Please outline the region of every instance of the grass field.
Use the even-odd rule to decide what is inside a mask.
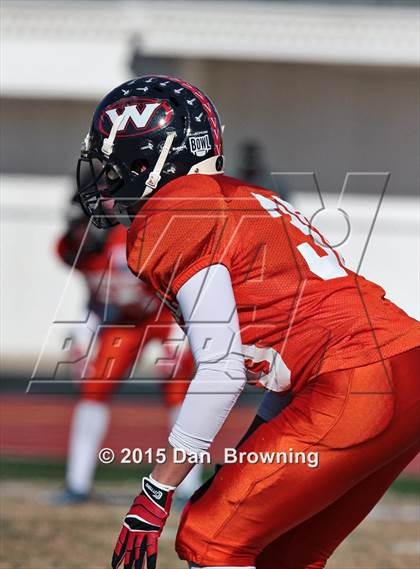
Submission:
[[[2,535],[0,569],[103,569],[109,567],[114,541],[118,533],[122,517],[138,486],[133,482],[98,482],[96,487],[97,501],[86,505],[69,507],[49,507],[45,502],[49,495],[61,486],[57,480],[9,480],[3,471],[1,497]],[[411,492],[403,493],[394,491],[388,493],[380,504],[365,521],[336,552],[328,565],[328,569],[418,569],[420,557],[419,543],[420,529],[420,510],[419,495]],[[173,512],[160,542],[158,569],[185,569],[186,565],[178,560],[174,552],[174,543],[178,514]],[[100,496],[107,496],[109,503],[104,503]],[[404,485],[401,489],[411,490],[410,486]]]

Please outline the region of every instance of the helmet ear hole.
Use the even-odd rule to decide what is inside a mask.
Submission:
[[[131,164],[130,170],[138,174],[142,174],[149,170],[150,166],[148,160],[144,159],[140,159],[135,161]]]
[[[105,171],[106,173],[106,178],[108,183],[114,184],[121,181],[121,178],[116,170],[112,167],[106,167]]]

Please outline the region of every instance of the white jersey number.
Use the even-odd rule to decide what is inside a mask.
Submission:
[[[302,234],[306,236],[310,235],[316,244],[324,250],[326,255],[320,256],[316,251],[309,243],[304,242],[296,247],[307,264],[311,272],[323,280],[328,280],[347,276],[346,270],[340,265],[337,254],[333,250],[322,237],[320,233],[310,225],[309,221],[299,212],[295,210],[291,204],[277,196],[272,196],[273,200],[260,194],[252,193],[261,205],[273,218],[280,217],[284,215],[288,216],[292,225],[298,229]]]

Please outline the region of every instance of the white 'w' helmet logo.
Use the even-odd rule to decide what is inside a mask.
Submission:
[[[117,109],[108,109],[106,112],[113,126],[117,120],[120,121],[116,132],[124,131],[127,127],[129,121],[131,120],[134,126],[138,129],[144,128],[147,124],[156,110],[161,105],[160,101],[155,103],[145,103],[143,108],[140,112],[136,104],[125,106],[123,111],[119,113]]]

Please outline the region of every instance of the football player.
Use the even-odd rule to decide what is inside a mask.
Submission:
[[[85,327],[78,327],[72,339],[73,361],[71,372],[80,389],[80,398],[74,410],[70,432],[66,481],[66,489],[51,500],[54,505],[76,504],[87,500],[91,493],[98,451],[105,436],[109,421],[111,398],[124,378],[130,376],[137,361],[148,344],[157,340],[162,346],[164,354],[155,367],[156,374],[162,378],[162,395],[173,426],[190,380],[194,372],[194,363],[187,345],[182,340],[182,333],[168,310],[162,308],[161,304],[149,287],[130,273],[126,261],[126,244],[127,230],[122,224],[103,231],[88,222],[76,194],[72,199],[67,214],[67,227],[57,244],[57,252],[62,261],[79,272],[83,277],[88,295],[87,309],[89,316]],[[201,473],[199,465],[184,482],[177,495],[180,501],[186,501],[201,483]],[[86,357],[86,347],[93,338]]]
[[[156,465],[126,515],[111,565],[140,569],[147,557],[147,569],[156,567],[157,543],[170,510],[173,491],[192,467],[194,457],[204,457],[251,374],[267,391],[251,432],[238,449],[253,460],[230,461],[220,468],[211,484],[197,493],[184,510],[175,545],[179,556],[193,567],[281,569],[320,569],[340,542],[359,524],[419,448],[419,358],[420,332],[418,323],[386,298],[382,288],[345,267],[338,254],[300,212],[274,193],[223,175],[222,129],[216,109],[208,97],[193,85],[174,77],[146,76],[124,83],[109,93],[98,106],[81,151],[79,174],[85,166],[92,172],[91,181],[79,184],[79,194],[85,210],[100,228],[119,221],[128,226],[128,264],[133,273],[154,289],[186,329],[197,367],[178,419],[169,436],[166,463]],[[319,458],[318,467],[310,468],[303,460],[286,462],[253,459],[268,453],[293,452],[305,457],[314,452]],[[292,402],[278,414],[279,393],[292,391]],[[173,449],[182,449],[192,461],[176,462]]]

